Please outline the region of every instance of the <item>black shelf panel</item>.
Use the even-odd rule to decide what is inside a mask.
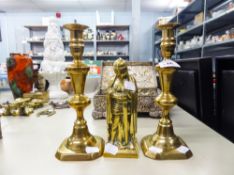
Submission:
[[[222,28],[231,24],[233,24],[232,22],[234,18],[234,9],[233,9],[229,11],[227,11],[223,14],[205,21],[206,29],[208,33],[216,30],[220,28]]]
[[[206,44],[203,46],[204,48],[217,47],[226,47],[231,46],[229,47],[234,47],[234,39],[230,40],[229,40],[221,42],[214,43]]]
[[[202,0],[193,0],[191,3],[180,12],[179,12],[178,16],[180,20],[180,24],[182,25],[193,19],[196,14],[204,10],[204,1]]]
[[[206,0],[206,6],[208,10],[211,9],[216,6],[222,2],[224,2],[224,0]]]
[[[187,52],[191,52],[200,51],[201,49],[201,47],[196,47],[194,48],[187,49],[183,50],[177,51],[175,53],[179,54]]]
[[[185,35],[202,35],[203,26],[203,22],[202,24],[195,26],[191,28],[184,32],[178,34],[177,37],[181,37]]]

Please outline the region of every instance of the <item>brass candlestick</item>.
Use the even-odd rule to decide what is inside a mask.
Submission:
[[[171,82],[173,74],[175,71],[178,64],[170,60],[169,60],[174,52],[175,45],[174,30],[173,30],[176,25],[175,23],[169,23],[165,24],[159,24],[157,27],[162,30],[161,53],[162,51],[163,61],[157,65],[156,64],[156,69],[159,74],[162,91],[160,95],[155,99],[155,103],[162,108],[162,114],[158,126],[156,133],[147,136],[142,139],[141,144],[142,149],[145,155],[146,156],[152,159],[162,159],[160,160],[169,159],[186,159],[192,156],[192,153],[188,147],[182,139],[174,134],[172,122],[169,117],[169,112],[172,107],[176,105],[177,101],[176,97],[173,96],[170,91]]]
[[[90,99],[84,95],[84,90],[86,77],[88,72],[90,68],[82,62],[82,57],[84,49],[83,31],[87,28],[87,26],[74,23],[75,24],[67,24],[63,26],[70,31],[70,50],[73,57],[73,62],[66,70],[70,76],[72,81],[72,85],[74,90],[74,95],[69,101],[69,105],[76,110],[77,114],[77,118],[74,124],[73,133],[69,138],[65,139],[57,151],[56,156],[59,160],[69,160],[73,161],[80,160],[92,160],[102,156],[104,149],[104,140],[100,137],[91,135],[89,131],[85,120],[83,116],[83,112],[86,107],[90,104]]]

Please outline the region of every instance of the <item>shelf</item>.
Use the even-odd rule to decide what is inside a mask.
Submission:
[[[220,3],[224,1],[222,0],[206,0],[206,3],[207,9],[210,9],[216,6]]]
[[[28,25],[26,26],[23,27],[30,29],[28,30],[47,30],[48,26],[42,25]]]
[[[97,59],[104,58],[120,58],[118,57],[125,58],[129,58],[129,56],[127,55],[104,55],[100,56],[102,55],[97,55]]]
[[[121,40],[97,40],[97,44],[129,44],[129,41],[125,40],[119,41]]]
[[[232,39],[230,40],[225,41],[214,43],[205,44],[203,47],[205,48],[214,47],[218,46],[216,47],[223,46],[221,47],[228,46],[234,47],[234,39]]]
[[[47,30],[48,28],[48,26],[44,25],[28,25],[24,26],[24,27],[30,30],[36,30],[34,31],[39,30]],[[63,28],[61,25],[60,27],[61,31]]]
[[[208,33],[212,31],[214,31],[218,29],[219,28],[232,24],[234,24],[230,22],[233,21],[234,17],[234,8],[230,10],[225,12],[225,13],[213,18],[209,19],[205,21],[206,28]]]
[[[216,33],[224,31],[234,26],[234,9],[227,10],[222,13],[218,16],[208,19],[207,18],[209,10],[218,8],[225,3],[231,2],[232,0],[194,0],[173,18],[178,20],[177,21],[179,24],[178,28],[190,22],[194,19],[195,15],[201,12],[205,13],[204,19],[203,23],[192,27],[183,32],[179,33],[177,32],[180,30],[176,30],[176,34],[177,44],[178,44],[180,40],[186,40],[195,36],[202,36],[204,40],[208,35],[213,35]],[[203,57],[207,53],[211,51],[216,51],[215,56],[223,54],[233,54],[234,52],[234,39],[228,40],[221,42],[204,44],[199,47],[182,50],[175,52],[178,56],[177,58],[182,57],[186,58],[190,56],[190,53],[193,57],[194,55],[198,56],[199,55]],[[154,50],[153,57],[159,53],[156,52],[159,45],[159,41],[157,35],[161,34],[161,31],[155,29],[153,35],[155,39],[153,46]],[[223,51],[216,55],[217,50],[221,50]],[[227,50],[227,53],[222,50]]]
[[[197,47],[188,49],[182,50],[176,52],[174,52],[178,54],[192,51],[197,51],[201,49],[201,45],[200,47]]]
[[[40,40],[36,41],[27,41],[28,43],[32,43],[33,44],[35,43],[39,43],[43,44],[44,42],[44,40]],[[93,44],[94,41],[90,41],[86,40],[88,41],[84,41],[85,44]],[[65,41],[64,39],[63,43],[68,43],[71,41]]]
[[[129,30],[129,25],[97,25],[96,28],[99,29],[104,29],[102,30],[109,29],[109,30],[112,29],[125,30]]]
[[[43,56],[38,55],[34,55],[30,57],[37,58],[42,58],[43,60]],[[83,57],[88,58],[93,58],[94,56],[83,55]],[[72,56],[66,55],[65,58],[72,58]]]
[[[31,44],[36,43],[43,43],[45,41],[41,40],[37,40],[39,41],[26,41],[29,43],[33,43]]]
[[[202,24],[195,26],[191,28],[184,32],[179,33],[177,36],[178,37],[182,37],[184,35],[201,35],[202,34],[203,24],[202,22]]]
[[[194,16],[198,13],[202,11],[203,13],[203,0],[193,0],[191,3],[180,12],[179,11],[179,15],[178,13],[179,18],[183,21],[180,23],[181,25],[184,24],[194,18]]]

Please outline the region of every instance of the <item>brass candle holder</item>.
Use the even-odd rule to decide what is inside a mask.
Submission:
[[[172,107],[176,105],[177,101],[176,97],[172,95],[170,91],[171,81],[174,73],[179,65],[170,59],[174,52],[175,44],[174,31],[175,23],[167,23],[165,24],[158,24],[157,27],[162,31],[161,50],[163,58],[163,61],[156,65],[156,70],[159,74],[161,87],[162,87],[162,91],[160,95],[155,99],[155,103],[162,108],[162,114],[158,126],[156,133],[147,136],[142,139],[141,144],[142,149],[145,155],[146,156],[152,159],[157,159],[161,160],[170,159],[186,159],[191,157],[192,153],[188,147],[182,139],[174,134],[172,122],[169,116],[169,112]]]
[[[63,26],[70,31],[70,50],[73,57],[73,64],[66,68],[66,70],[70,76],[72,81],[72,85],[74,90],[74,95],[69,101],[69,105],[76,110],[77,114],[77,118],[74,124],[72,135],[63,142],[57,151],[56,156],[59,160],[66,160],[70,161],[83,160],[92,160],[102,156],[104,149],[104,140],[100,137],[91,135],[89,131],[85,120],[83,116],[83,112],[86,107],[90,104],[90,99],[84,95],[84,90],[86,78],[88,72],[90,68],[82,62],[82,57],[84,49],[83,31],[88,27],[84,25],[73,23],[75,24],[67,24]]]

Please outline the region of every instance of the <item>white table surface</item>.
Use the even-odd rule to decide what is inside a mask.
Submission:
[[[58,147],[65,138],[71,134],[73,123],[75,119],[75,112],[73,109],[57,110],[56,116],[48,117],[44,116],[39,118],[34,114],[29,117],[1,117],[3,138],[0,142],[0,175],[125,175],[129,174],[140,175],[219,175],[234,175],[234,145],[226,139],[178,107],[174,107],[171,113],[171,117],[173,121],[175,133],[183,138],[193,152],[193,157],[187,160],[167,160],[162,161],[150,159],[144,156],[140,149],[139,159],[120,159],[106,158],[102,157],[92,161],[65,162],[57,160],[54,156]],[[101,136],[106,140],[106,124],[105,120],[92,120],[91,113],[93,106],[91,105],[86,109],[85,114],[91,133]],[[155,132],[158,120],[150,118],[138,118],[138,134],[137,132],[138,143],[146,135]],[[1,100],[7,99],[5,95],[0,95]]]

